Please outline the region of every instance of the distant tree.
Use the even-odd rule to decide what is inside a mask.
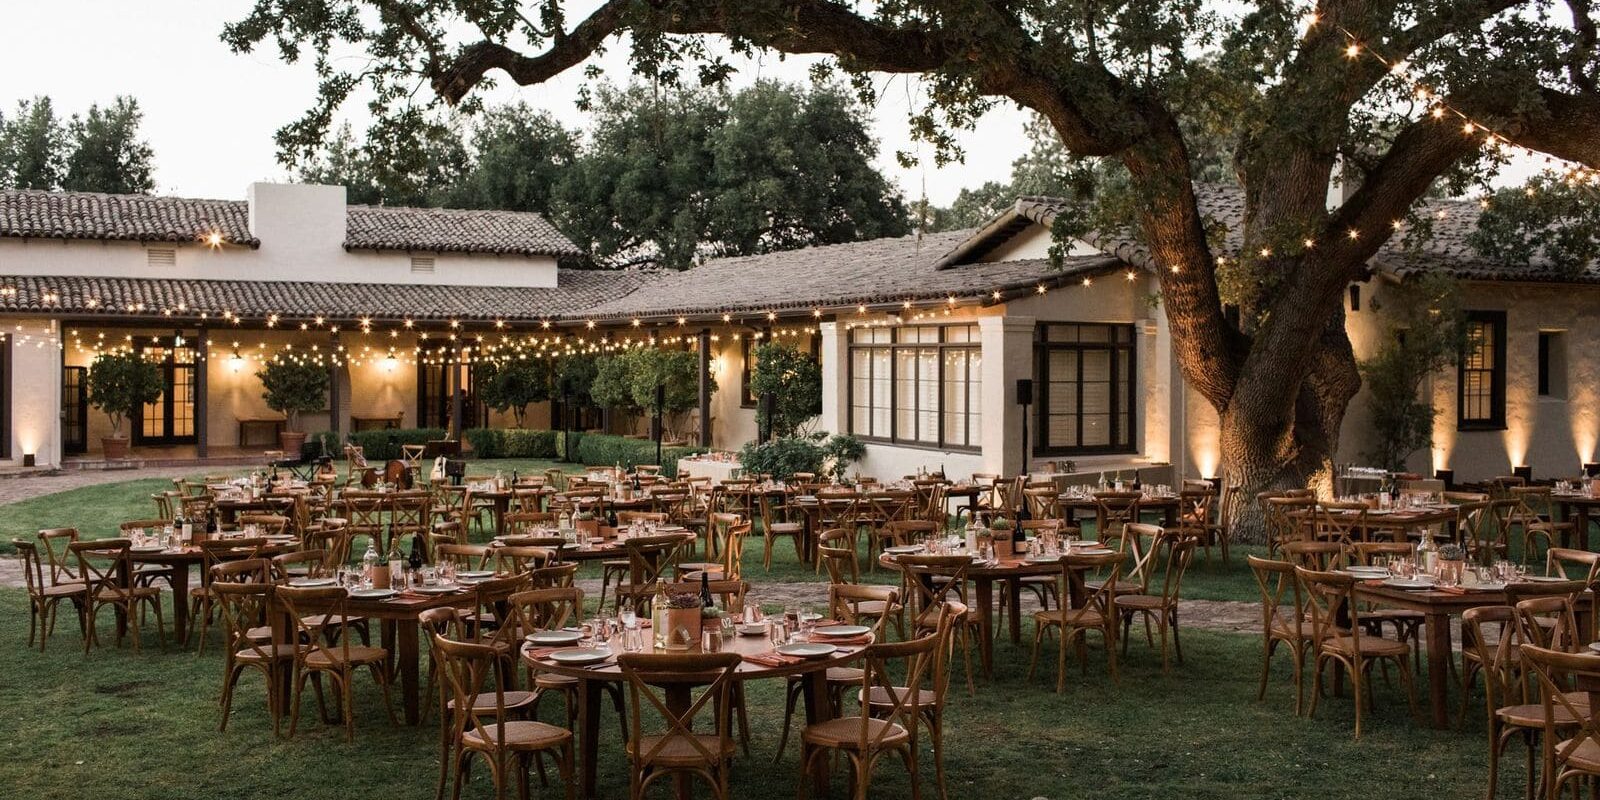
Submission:
[[[442,203],[450,207],[496,209],[549,213],[559,185],[579,156],[579,141],[576,133],[564,127],[551,115],[518,103],[489,109],[473,122],[471,140],[472,162],[455,183],[445,190]]]
[[[526,407],[530,404],[547,400],[550,396],[551,374],[549,362],[540,358],[524,359],[483,362],[475,379],[475,387],[481,400],[490,408],[500,412],[512,412],[517,429],[524,427]]]
[[[9,188],[50,190],[59,188],[65,170],[66,128],[56,116],[51,99],[46,96],[38,96],[30,100],[19,101],[14,115],[8,119],[0,117],[0,185]]]
[[[1572,275],[1581,274],[1600,259],[1600,187],[1588,182],[1564,180],[1562,175],[1546,173],[1532,177],[1524,186],[1502,189],[1491,196],[1468,243],[1485,256],[1513,264],[1527,260],[1531,256],[1547,260],[1557,269]]]
[[[135,98],[120,95],[105,109],[92,104],[85,116],[73,118],[68,126],[68,137],[71,150],[65,159],[65,172],[60,185],[65,190],[128,194],[150,193],[154,188],[152,148],[139,135],[142,113]]]
[[[297,167],[296,177],[303,182],[345,185],[349,202],[376,205],[437,207],[471,167],[471,156],[463,144],[461,128],[437,120],[418,111],[380,119],[367,132],[365,140],[358,141],[348,126],[342,126],[326,146],[295,161],[280,153],[280,162]]]
[[[750,377],[750,391],[758,399],[757,414],[758,427],[770,424],[773,437],[787,437],[806,433],[806,425],[822,413],[822,381],[820,365],[811,355],[788,343],[772,341],[754,348],[755,364]],[[760,399],[769,394],[774,397],[772,420],[768,424],[766,404]]]

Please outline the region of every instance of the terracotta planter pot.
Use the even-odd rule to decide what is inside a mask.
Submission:
[[[128,458],[129,450],[129,439],[125,437],[102,437],[102,443],[103,457],[108,460],[116,460]]]
[[[279,431],[280,448],[284,451],[284,458],[299,459],[304,444],[307,438],[307,433],[288,431]]]
[[[664,614],[667,633],[665,640],[665,650],[687,650],[698,645],[701,635],[702,609],[697,607],[682,609],[669,607]]]
[[[588,537],[596,537],[600,536],[600,521],[597,519],[590,519],[586,520],[576,520],[573,527],[582,535]]]
[[[1013,555],[1013,532],[1009,530],[997,530],[993,532],[993,545],[995,553],[997,557],[1007,557]]]

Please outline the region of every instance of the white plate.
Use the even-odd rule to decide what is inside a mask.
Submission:
[[[364,599],[386,599],[396,596],[400,593],[393,589],[358,589],[350,592],[351,598]]]
[[[1094,548],[1074,549],[1073,554],[1078,555],[1104,555],[1116,552],[1109,548],[1098,547]]]
[[[1033,564],[1042,564],[1057,563],[1061,560],[1061,555],[1030,555],[1024,560],[1028,563]]]
[[[1383,585],[1393,588],[1412,590],[1416,590],[1433,588],[1437,582],[1432,579],[1404,578],[1388,578],[1383,581]]]
[[[768,626],[764,623],[753,623],[747,624],[741,623],[735,627],[740,635],[749,636],[755,636],[766,635],[768,632]]]
[[[1486,582],[1481,582],[1467,588],[1479,591],[1503,591],[1506,587],[1506,583],[1502,581],[1490,581]]]
[[[288,582],[290,586],[299,588],[320,587],[333,585],[337,582],[337,578],[294,578]]]
[[[568,648],[570,649],[559,650],[549,654],[548,659],[562,664],[579,666],[599,663],[611,657],[612,653],[609,648]]]
[[[837,649],[836,645],[821,643],[790,643],[775,648],[776,652],[783,655],[812,659],[825,657],[834,653]]]
[[[850,637],[863,635],[871,632],[871,627],[860,625],[831,625],[814,629],[813,634],[829,637]]]
[[[898,545],[884,548],[884,552],[892,554],[913,554],[921,552],[924,548],[920,545]]]
[[[1545,576],[1527,575],[1522,579],[1527,582],[1540,583],[1550,583],[1565,582],[1570,579],[1557,576]]]
[[[1346,573],[1357,577],[1372,578],[1385,578],[1390,577],[1390,572],[1388,569],[1379,567],[1349,567],[1342,570]]]
[[[161,552],[166,549],[164,545],[147,545],[149,546],[132,547],[128,548],[130,553],[156,553]]]
[[[463,587],[455,584],[439,584],[437,585],[422,585],[414,587],[414,591],[421,594],[436,595],[440,595],[453,593],[462,590]]]
[[[467,571],[461,571],[457,572],[458,578],[485,579],[493,577],[495,573],[491,570],[471,570]]]
[[[524,638],[529,642],[536,645],[554,646],[574,644],[582,639],[582,632],[551,630],[549,631],[539,631],[529,634]]]
[[[1587,645],[1588,649],[1595,652],[1600,652],[1600,642],[1593,642]]]

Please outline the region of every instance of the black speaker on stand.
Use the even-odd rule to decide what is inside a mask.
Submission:
[[[1029,471],[1029,446],[1028,423],[1029,409],[1033,403],[1034,393],[1034,381],[1028,377],[1016,380],[1016,403],[1023,408],[1022,425],[1022,461],[1020,474],[1025,477]]]

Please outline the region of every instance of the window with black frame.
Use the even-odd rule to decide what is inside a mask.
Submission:
[[[1124,324],[1051,323],[1038,326],[1036,337],[1036,380],[1041,387],[1036,410],[1038,421],[1034,452],[1043,455],[1064,455],[1135,452],[1135,362],[1134,325]]]
[[[925,325],[892,327],[858,327],[849,332],[850,431],[859,438],[949,449],[975,450],[980,446],[982,353],[977,325]]]
[[[747,408],[756,408],[757,400],[751,389],[751,380],[758,359],[756,353],[758,347],[769,341],[766,335],[744,334],[741,338],[741,406]],[[820,360],[821,334],[813,332],[804,342],[795,342],[795,347],[803,347],[814,361]]]
[[[1467,316],[1467,342],[1458,366],[1458,427],[1462,430],[1497,430],[1505,428],[1506,334],[1506,314],[1502,311],[1468,311]]]

